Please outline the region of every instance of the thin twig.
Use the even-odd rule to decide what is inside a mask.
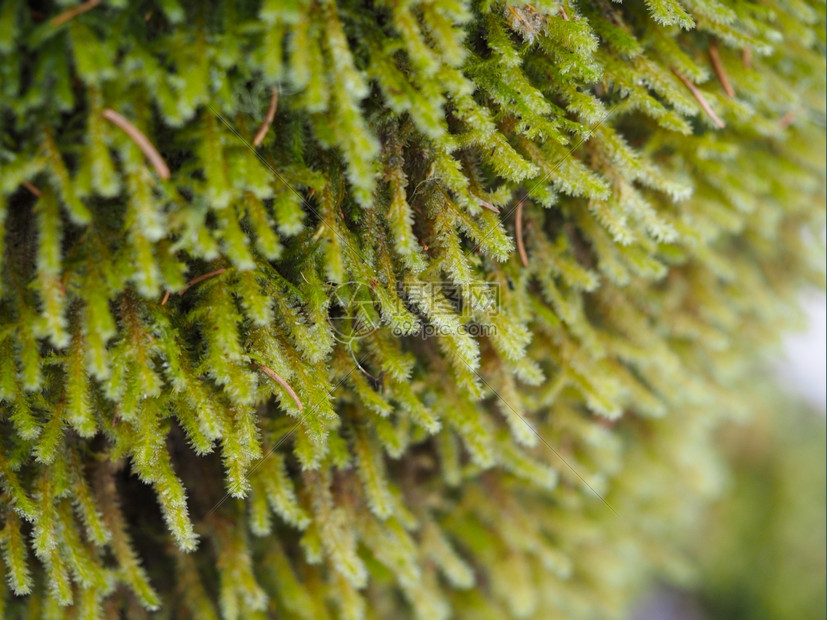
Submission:
[[[495,213],[499,213],[500,212],[498,208],[489,202],[484,200],[481,198],[477,197],[477,199],[480,205],[485,208]]]
[[[745,47],[742,52],[742,64],[745,69],[749,70],[751,67],[751,61],[752,55],[751,48]]]
[[[275,117],[278,100],[278,90],[274,88],[271,95],[270,104],[265,119],[255,135],[252,143],[255,148],[260,145],[267,133]]]
[[[529,267],[528,259],[524,245],[523,238],[522,221],[523,201],[520,201],[517,206],[515,219],[516,225],[516,239],[518,251],[523,267]]]
[[[35,186],[31,183],[27,181],[23,181],[22,186],[35,196],[39,198],[42,196],[42,192]]]
[[[350,352],[353,359],[360,371],[367,376],[376,382],[378,382],[379,378],[374,376],[366,371],[361,365],[356,358],[354,352],[352,348],[350,348]]]
[[[89,0],[71,9],[67,10],[53,18],[50,23],[52,27],[57,27],[69,21],[75,17],[88,11],[100,4],[101,0]]]
[[[710,59],[717,77],[724,91],[730,99],[735,97],[735,92],[726,73],[723,65],[716,45],[714,43],[709,45],[708,51]]]
[[[561,16],[564,21],[570,21],[568,16],[564,8],[562,6],[559,11],[559,12]]]
[[[187,282],[182,290],[177,293],[182,296],[189,288],[198,283],[209,278],[219,275],[227,271],[227,268],[221,268],[211,272],[198,276]],[[166,291],[160,305],[164,306],[168,301],[170,297],[170,292]]]
[[[183,295],[189,288],[198,283],[212,277],[225,273],[228,270],[225,268],[221,268],[198,276],[187,282],[183,289],[178,292],[179,295]]]
[[[256,364],[256,366],[271,378],[281,385],[285,389],[294,401],[297,407],[300,411],[303,410],[303,405],[295,392],[285,380],[270,368],[261,364]]]
[[[724,128],[725,124],[716,114],[704,97],[702,93],[697,89],[693,83],[676,69],[672,68],[673,73],[678,77],[689,90],[699,103],[703,109],[712,120],[717,127]]]
[[[166,163],[147,137],[136,127],[130,122],[118,113],[108,108],[103,111],[103,116],[126,133],[140,149],[153,166],[160,177],[165,180],[170,179],[170,171]]]

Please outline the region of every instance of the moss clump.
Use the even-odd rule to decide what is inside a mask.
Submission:
[[[685,570],[672,544],[718,486],[719,464],[710,434],[721,420],[750,412],[756,356],[788,320],[797,288],[823,279],[815,235],[824,224],[824,20],[819,2],[656,0],[629,3],[266,1],[25,2],[5,0],[0,7],[0,465],[4,617],[138,617],[152,609],[173,617],[608,617],[619,614],[648,574]]]

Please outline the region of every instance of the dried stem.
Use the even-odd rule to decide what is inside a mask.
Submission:
[[[130,122],[118,113],[108,108],[103,111],[103,116],[122,130],[133,140],[153,166],[160,177],[165,180],[170,179],[170,170],[158,152],[146,136],[136,127]]]
[[[523,266],[528,268],[528,259],[523,240],[523,228],[522,224],[523,202],[521,201],[517,203],[515,223],[516,223],[516,241],[519,255]]]
[[[221,268],[198,276],[192,279],[185,284],[184,288],[177,292],[179,295],[183,295],[189,288],[198,283],[207,279],[222,274],[228,270],[225,268]],[[160,305],[164,306],[168,301],[170,297],[170,292],[166,291]]]
[[[749,70],[751,67],[751,63],[752,55],[751,48],[747,47],[742,50],[742,64],[745,69]]]
[[[182,296],[190,287],[207,279],[224,273],[228,270],[225,268],[221,268],[198,276],[187,282],[185,286],[182,290],[177,293]]]
[[[495,213],[499,213],[500,212],[498,208],[489,202],[477,197],[477,199],[479,203],[482,207],[487,209]]]
[[[257,147],[260,145],[267,133],[275,117],[278,100],[278,90],[274,88],[271,95],[270,104],[265,119],[257,131],[253,140],[253,146]]]
[[[23,181],[22,186],[35,196],[39,198],[42,196],[42,192],[35,186],[31,183],[27,181]]]
[[[50,23],[52,27],[58,27],[69,21],[75,17],[88,11],[100,4],[101,0],[89,0],[71,9],[67,10],[53,18]]]
[[[711,62],[716,75],[724,91],[730,99],[735,97],[735,92],[726,73],[723,65],[716,45],[714,43],[709,46],[708,51]]]
[[[270,368],[261,364],[255,364],[261,370],[285,389],[294,401],[297,407],[300,411],[303,410],[303,405],[295,392],[285,380]]]
[[[564,21],[570,21],[568,16],[564,8],[562,6],[559,11],[559,12],[561,16]]]
[[[674,68],[671,69],[678,79],[682,81],[699,103],[708,116],[711,118],[715,125],[721,128],[725,128],[725,123],[719,118],[706,100],[703,95],[690,80]]]

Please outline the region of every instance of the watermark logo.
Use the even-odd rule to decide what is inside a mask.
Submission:
[[[382,326],[382,320],[375,304],[370,286],[360,282],[349,282],[334,286],[331,297],[332,304],[329,315],[329,319],[335,337],[342,342],[348,342],[368,335]]]
[[[383,317],[374,291],[376,282],[369,284],[353,281],[333,286],[331,293],[330,323],[336,340],[347,343],[364,337],[383,327],[389,326],[392,334],[396,336],[409,336],[425,339],[437,336],[466,335],[474,337],[489,336],[496,332],[496,326],[475,321],[473,317],[496,314],[500,306],[500,290],[498,282],[476,281],[464,284],[449,282],[429,282],[399,283],[393,301],[398,306],[391,309],[396,316],[407,315],[411,317],[391,322]],[[417,312],[416,308],[429,310]]]

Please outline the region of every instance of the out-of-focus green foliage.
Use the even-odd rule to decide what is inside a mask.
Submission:
[[[711,618],[770,620],[823,619],[827,605],[827,569],[825,562],[827,515],[827,435],[823,416],[804,407],[778,398],[771,400],[777,407],[764,411],[746,427],[729,429],[724,440],[733,470],[722,500],[716,503],[697,538],[696,552],[701,565],[699,594]]]
[[[749,378],[762,350],[790,320],[799,287],[824,281],[817,235],[824,225],[825,16],[818,0],[651,0],[623,3],[355,0],[3,2],[0,6],[0,550],[2,617],[129,617],[264,618],[603,618],[618,616],[648,576],[687,570],[673,540],[690,526],[719,487],[721,468],[712,434],[722,421],[747,414],[759,400]]]

